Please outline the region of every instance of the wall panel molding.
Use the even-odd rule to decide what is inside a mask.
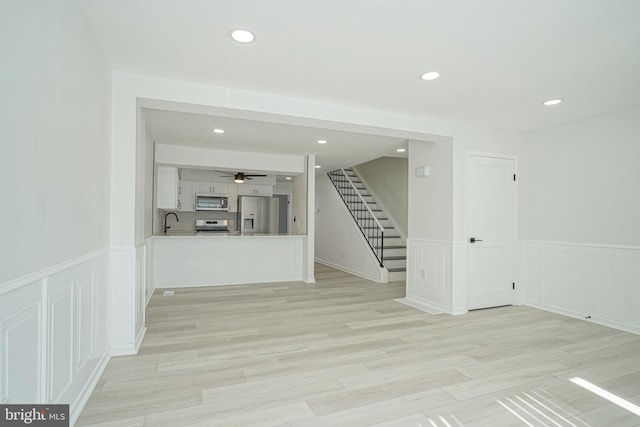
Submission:
[[[454,241],[447,241],[410,238],[407,241],[407,274],[406,297],[397,301],[433,314],[442,313],[454,314],[453,297],[452,264]]]
[[[107,292],[110,255],[109,250],[101,250],[10,281],[0,285],[0,337],[2,344],[0,354],[0,398],[7,403],[70,403],[70,416],[72,425],[78,417],[106,366],[109,359],[109,350],[107,316]]]
[[[524,303],[534,307],[586,320],[640,335],[640,247],[634,246],[607,245],[558,242],[530,241],[524,240],[521,243],[521,274],[525,287]]]
[[[88,262],[108,253],[111,249],[105,248],[64,262],[32,273],[27,275],[22,276],[0,284],[0,296],[5,293],[24,286],[36,281],[46,278],[60,272],[71,269],[77,265]]]
[[[14,292],[2,295],[0,299],[0,339],[2,343],[0,347],[0,401],[7,403],[37,402],[41,400],[44,393],[43,369],[44,353],[42,326],[43,311],[40,297],[41,285],[39,281],[24,286],[22,293]]]

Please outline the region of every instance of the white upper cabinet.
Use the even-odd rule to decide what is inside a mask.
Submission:
[[[210,182],[197,182],[196,185],[196,193],[212,193],[212,183]]]
[[[157,169],[157,203],[157,208],[162,209],[178,209],[178,195],[179,191],[178,186],[179,182],[178,173],[178,169],[174,167],[159,166]]]
[[[196,185],[196,193],[200,193],[221,194],[226,195],[229,191],[229,184],[225,183],[198,181]]]
[[[237,189],[238,187],[238,195],[245,195],[258,196],[273,197],[273,186],[267,185],[242,184],[241,184],[238,184]]]

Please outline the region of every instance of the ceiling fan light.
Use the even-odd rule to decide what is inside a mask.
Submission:
[[[244,183],[245,179],[243,178],[245,178],[243,173],[236,173],[234,177],[234,182],[239,184]]]
[[[244,180],[240,179],[234,179],[234,182],[239,184],[244,183]]]

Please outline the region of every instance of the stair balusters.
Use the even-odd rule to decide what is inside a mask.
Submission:
[[[362,234],[379,262],[380,267],[384,267],[383,261],[384,241],[384,228],[374,214],[372,210],[366,202],[345,169],[339,169],[328,173],[328,176],[340,195],[359,228]]]

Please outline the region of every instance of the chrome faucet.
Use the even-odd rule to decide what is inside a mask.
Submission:
[[[171,227],[167,225],[167,217],[170,215],[174,215],[176,219],[177,222],[179,222],[179,219],[176,213],[174,212],[169,212],[165,214],[164,219],[164,231],[165,235],[167,231]]]

